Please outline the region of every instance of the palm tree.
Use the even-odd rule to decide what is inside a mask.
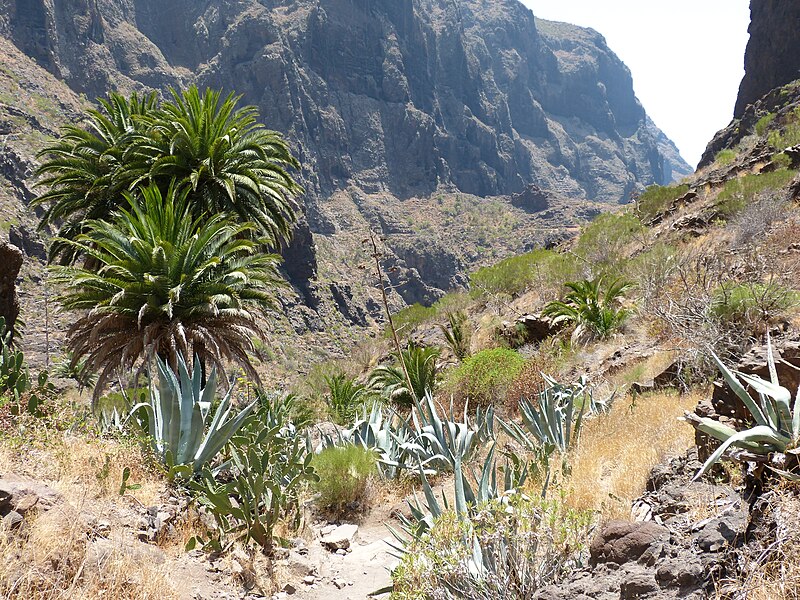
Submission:
[[[181,94],[172,89],[172,101],[159,105],[154,94],[140,97],[133,93],[129,100],[118,94],[111,94],[108,100],[100,100],[100,110],[91,110],[86,128],[71,126],[64,128],[59,139],[39,154],[43,161],[37,172],[43,178],[38,185],[50,188],[34,201],[46,208],[39,227],[58,226],[59,241],[51,246],[50,260],[60,257],[62,264],[72,264],[81,248],[65,243],[85,231],[85,221],[106,218],[115,210],[126,206],[125,194],[154,183],[165,193],[173,183],[179,191],[192,190],[187,205],[193,218],[221,212],[234,212],[243,221],[253,221],[263,241],[274,248],[287,239],[296,220],[294,198],[303,191],[286,169],[300,167],[280,134],[268,130],[256,121],[257,111],[252,107],[237,108],[238,97],[229,94],[222,102],[220,92],[207,90],[201,95],[195,86]]]
[[[605,339],[625,321],[631,311],[618,306],[624,294],[633,287],[633,283],[618,279],[613,281],[604,289],[602,276],[595,279],[564,283],[571,290],[563,301],[555,301],[548,303],[542,311],[542,315],[554,317],[553,323],[568,322],[577,324],[573,335],[575,339]]]
[[[56,279],[66,287],[59,299],[63,310],[81,314],[68,331],[66,344],[75,361],[86,360],[86,368],[99,372],[95,398],[114,372],[128,372],[157,355],[176,368],[178,354],[199,356],[204,366],[210,363],[224,372],[224,360],[236,361],[255,381],[259,381],[248,354],[257,352],[252,340],[262,335],[259,320],[273,304],[273,289],[282,282],[276,270],[279,256],[260,253],[258,241],[251,238],[256,226],[251,223],[238,224],[227,214],[194,219],[189,215],[187,192],[179,193],[172,186],[164,198],[157,186],[152,185],[140,190],[141,200],[128,195],[130,208],[114,213],[115,221],[91,220],[85,223],[85,232],[73,240],[61,240],[93,261],[97,268],[52,266]]]
[[[418,346],[412,342],[406,349],[402,350],[399,356],[395,354],[396,365],[383,365],[376,368],[370,376],[370,385],[381,392],[392,401],[400,405],[411,407],[415,399],[420,402],[428,394],[432,394],[435,388],[438,371],[437,359],[440,353],[438,349],[434,348]],[[408,374],[407,378],[403,370],[403,364]],[[412,386],[409,390],[409,381]]]
[[[129,99],[112,92],[107,100],[99,100],[101,110],[89,109],[86,128],[70,125],[64,127],[58,139],[39,153],[38,158],[45,158],[36,174],[43,177],[36,186],[49,188],[46,192],[35,199],[33,204],[46,206],[40,221],[40,229],[50,226],[58,226],[58,237],[71,240],[84,230],[84,220],[105,218],[115,209],[136,180],[148,171],[146,160],[134,150],[146,138],[157,104],[155,93],[139,97],[135,92]],[[63,243],[53,243],[50,248],[50,261],[60,255],[66,264],[74,260],[74,249]]]
[[[180,190],[192,189],[192,214],[227,212],[237,213],[243,220],[257,223],[265,236],[277,243],[288,238],[295,219],[294,197],[303,191],[287,172],[287,168],[299,169],[299,163],[291,154],[288,146],[279,133],[268,130],[257,121],[257,110],[251,106],[235,109],[240,98],[229,94],[221,103],[221,92],[208,89],[201,95],[197,87],[193,86],[181,94],[171,89],[172,101],[162,105],[154,130],[149,178],[163,187],[174,179]]]
[[[448,345],[457,359],[461,361],[470,356],[470,344],[472,332],[470,328],[469,318],[464,310],[447,313],[448,323],[449,327],[439,323],[439,327],[443,334]]]

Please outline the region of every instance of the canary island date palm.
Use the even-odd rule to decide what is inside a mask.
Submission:
[[[34,203],[45,207],[39,227],[57,226],[59,238],[72,239],[82,231],[84,220],[106,218],[124,200],[123,192],[130,190],[137,179],[149,172],[148,159],[135,151],[146,140],[157,105],[156,94],[140,96],[135,93],[128,98],[112,92],[108,98],[99,100],[100,108],[89,110],[85,126],[69,125],[62,129],[60,137],[38,154],[42,162],[36,173],[42,177],[36,186],[48,189],[35,199]],[[50,248],[50,259],[60,256],[64,262],[73,262],[76,248],[63,243],[53,243]]]
[[[123,192],[131,192],[155,183],[164,194],[173,183],[179,191],[191,190],[187,206],[194,219],[205,213],[232,212],[242,220],[256,222],[259,238],[273,248],[288,238],[295,220],[295,197],[303,191],[288,171],[300,167],[282,136],[258,123],[256,109],[252,107],[237,108],[239,97],[229,95],[223,99],[219,91],[207,90],[202,93],[194,86],[181,93],[172,89],[172,100],[159,104],[155,95],[125,97],[115,94],[100,102],[100,109],[89,111],[86,127],[70,126],[65,128],[59,138],[40,153],[39,185],[48,189],[34,201],[46,207],[39,226],[57,226],[59,240],[51,246],[50,258],[69,265],[81,248],[64,243],[85,231],[85,220],[108,218],[111,212],[127,205]]]
[[[84,232],[73,241],[63,241],[94,261],[93,268],[65,265],[51,267],[64,290],[59,299],[63,311],[78,313],[78,318],[68,329],[66,346],[76,361],[85,358],[87,367],[99,373],[95,398],[109,377],[118,372],[130,373],[156,355],[176,368],[177,355],[194,356],[224,372],[225,361],[236,362],[258,382],[249,354],[257,352],[252,340],[262,335],[261,323],[273,301],[274,290],[282,281],[275,269],[280,257],[260,252],[258,241],[251,239],[255,224],[236,222],[230,215],[220,214],[194,219],[189,214],[187,193],[170,188],[164,198],[156,185],[143,188],[138,200],[129,195],[130,208],[116,212],[114,221],[87,220]]]
[[[288,238],[295,219],[293,198],[303,190],[292,178],[286,168],[299,169],[299,164],[279,133],[267,129],[257,121],[257,110],[251,106],[236,109],[240,97],[230,94],[223,100],[219,91],[207,89],[202,94],[193,86],[182,93],[172,90],[172,101],[164,103],[159,112],[153,130],[153,145],[145,151],[152,153],[148,177],[162,188],[174,179],[180,190],[192,189],[192,214],[227,212],[237,213],[242,220],[255,222],[260,226],[262,234],[277,242]]]

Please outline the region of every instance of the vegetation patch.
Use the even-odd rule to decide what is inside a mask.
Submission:
[[[639,197],[636,207],[636,209],[642,222],[648,222],[666,209],[671,202],[685,194],[688,190],[689,186],[685,184],[674,186],[668,186],[652,185],[646,188]]]
[[[357,509],[365,496],[370,478],[375,473],[376,457],[373,451],[359,446],[347,444],[339,447],[328,447],[313,458],[312,465],[320,480],[313,487],[318,494],[317,505],[338,514]]]
[[[742,177],[728,180],[718,195],[716,202],[721,215],[728,218],[739,212],[759,194],[771,191],[775,192],[785,187],[797,174],[797,170],[780,169],[769,173],[749,174]]]
[[[490,406],[502,402],[511,383],[515,381],[525,366],[525,360],[519,353],[514,350],[503,348],[497,348],[479,352],[464,360],[451,374],[448,386],[457,398],[467,402],[472,406]]]
[[[574,258],[551,250],[538,249],[528,253],[507,258],[494,265],[481,268],[470,276],[471,287],[474,295],[495,294],[505,294],[516,296],[536,286],[542,289],[556,287],[573,273],[577,272],[577,265]]]

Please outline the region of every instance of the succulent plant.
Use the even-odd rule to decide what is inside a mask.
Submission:
[[[751,414],[754,423],[752,427],[739,431],[712,419],[687,412],[684,418],[697,429],[719,440],[723,443],[711,454],[695,477],[695,480],[704,474],[728,452],[734,448],[738,449],[734,458],[745,460],[758,457],[771,469],[790,479],[800,479],[799,475],[782,470],[785,458],[784,453],[798,454],[800,441],[800,388],[793,401],[791,392],[779,384],[771,342],[768,335],[767,342],[767,357],[770,382],[757,376],[729,370],[715,353],[711,354],[725,381]],[[757,393],[757,402],[749,393],[746,386]]]
[[[178,371],[177,376],[165,362],[157,357],[158,385],[151,386],[149,402],[140,403],[132,408],[132,415],[141,410],[147,414],[147,428],[153,449],[168,468],[170,477],[189,477],[200,472],[203,466],[211,462],[239,429],[254,408],[256,403],[249,404],[235,416],[231,416],[232,387],[222,399],[209,424],[207,422],[217,389],[217,370],[212,368],[204,388],[202,388],[202,369],[199,359],[195,359],[191,376],[183,357],[179,355],[177,362]]]
[[[547,387],[539,394],[538,405],[526,398],[520,399],[519,407],[522,418],[522,425],[512,422],[500,421],[501,426],[509,436],[526,449],[535,452],[544,447],[547,452],[558,449],[563,454],[574,444],[579,434],[585,413],[594,404],[597,411],[602,410],[603,403],[595,403],[584,378],[575,386],[562,385],[548,376],[544,376]]]

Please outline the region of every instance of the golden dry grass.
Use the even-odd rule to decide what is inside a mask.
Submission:
[[[643,492],[651,469],[667,455],[684,453],[694,442],[694,429],[677,418],[696,405],[702,394],[698,393],[682,396],[670,391],[639,396],[633,406],[627,398],[618,398],[608,415],[601,415],[586,421],[577,447],[569,458],[572,467],[570,476],[564,483],[568,504],[577,509],[598,511],[602,519],[618,518],[629,519],[631,503]]]
[[[50,436],[46,444],[39,448],[17,447],[0,438],[0,464],[4,465],[4,469],[20,475],[28,475],[45,482],[58,491],[74,506],[106,498],[118,496],[123,470],[127,467],[131,469],[130,484],[138,484],[142,487],[131,493],[142,505],[156,504],[166,489],[165,480],[147,468],[149,463],[139,445],[132,441],[119,442],[114,440],[100,439],[57,432]]]
[[[149,600],[178,598],[165,568],[129,555],[122,547],[114,548],[100,568],[92,565],[87,552],[87,538],[83,523],[73,511],[55,508],[36,517],[26,519],[26,530],[22,533],[11,534],[0,527],[0,597],[10,600],[57,600],[80,599]]]

